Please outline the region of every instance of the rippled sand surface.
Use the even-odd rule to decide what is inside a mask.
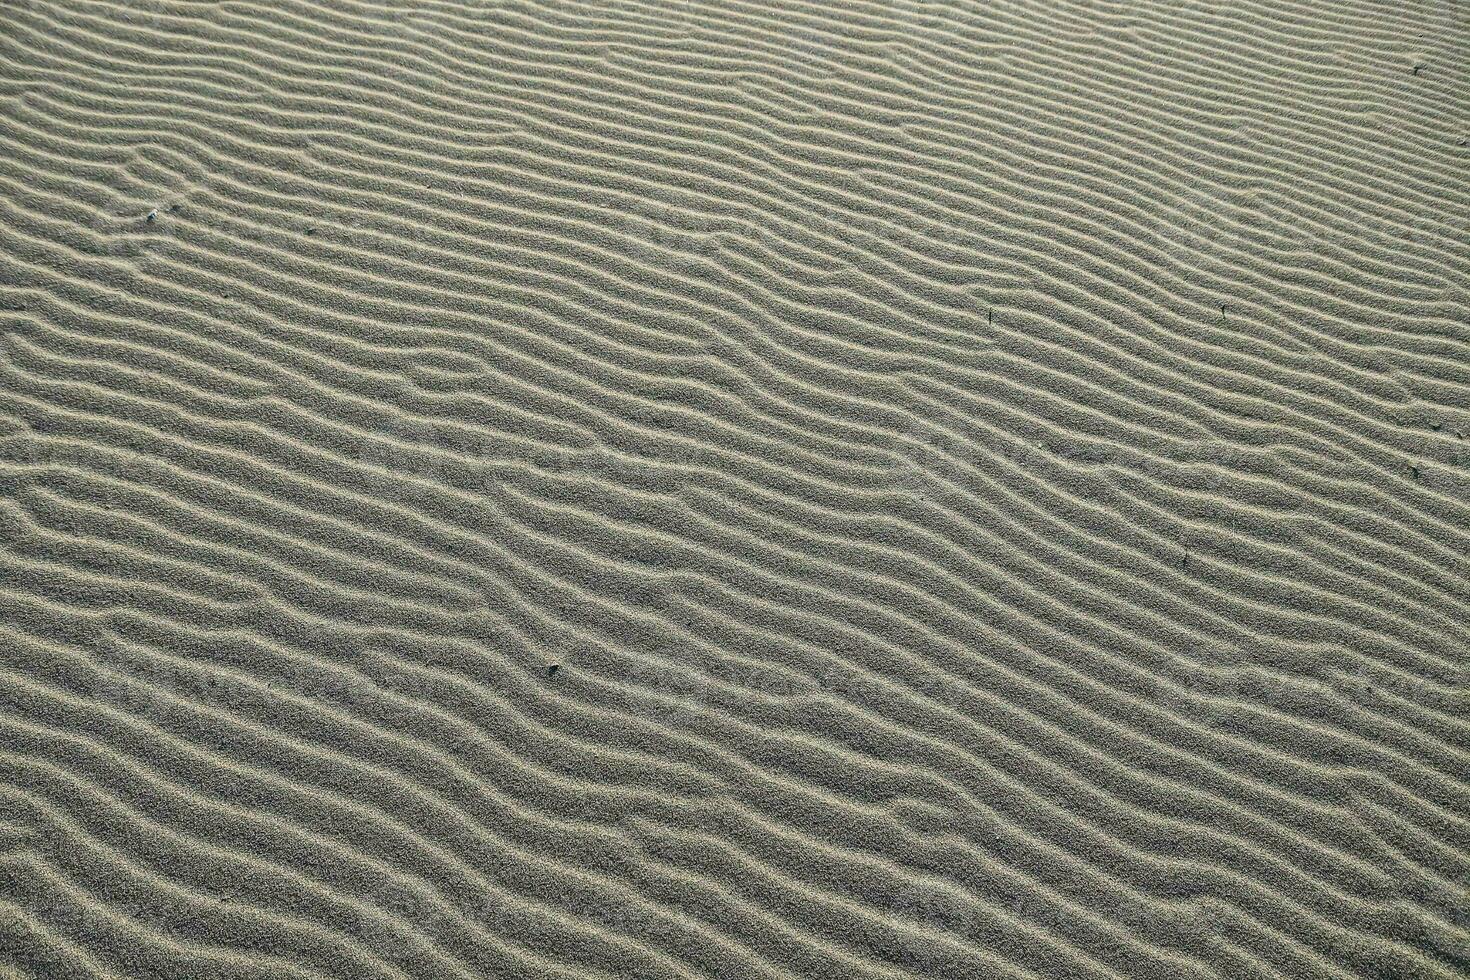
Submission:
[[[1470,972],[1470,702],[1470,8],[1458,0],[998,0],[3,0],[0,4],[0,977],[309,978],[1451,978]]]

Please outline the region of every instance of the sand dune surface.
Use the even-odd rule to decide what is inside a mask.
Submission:
[[[79,978],[1451,978],[1470,972],[1470,718],[1470,7],[1458,0],[5,0],[0,5],[0,976]]]

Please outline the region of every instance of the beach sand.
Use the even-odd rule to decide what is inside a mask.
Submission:
[[[0,976],[206,978],[1452,978],[1470,971],[1470,663],[1470,8],[1458,0],[1139,0],[5,0],[0,5]]]

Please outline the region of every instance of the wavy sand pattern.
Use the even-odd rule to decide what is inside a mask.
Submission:
[[[325,978],[634,977],[1456,977],[1470,969],[1470,775],[1465,687],[1470,631],[1470,10],[1460,1],[1194,0],[6,0],[0,27],[0,975],[27,977]]]

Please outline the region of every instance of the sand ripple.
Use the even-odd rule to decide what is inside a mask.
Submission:
[[[0,972],[31,977],[1158,977],[1455,977],[1470,969],[1466,679],[1470,623],[1470,157],[1464,111],[1470,31],[1461,3],[748,0],[12,0],[0,5]]]

